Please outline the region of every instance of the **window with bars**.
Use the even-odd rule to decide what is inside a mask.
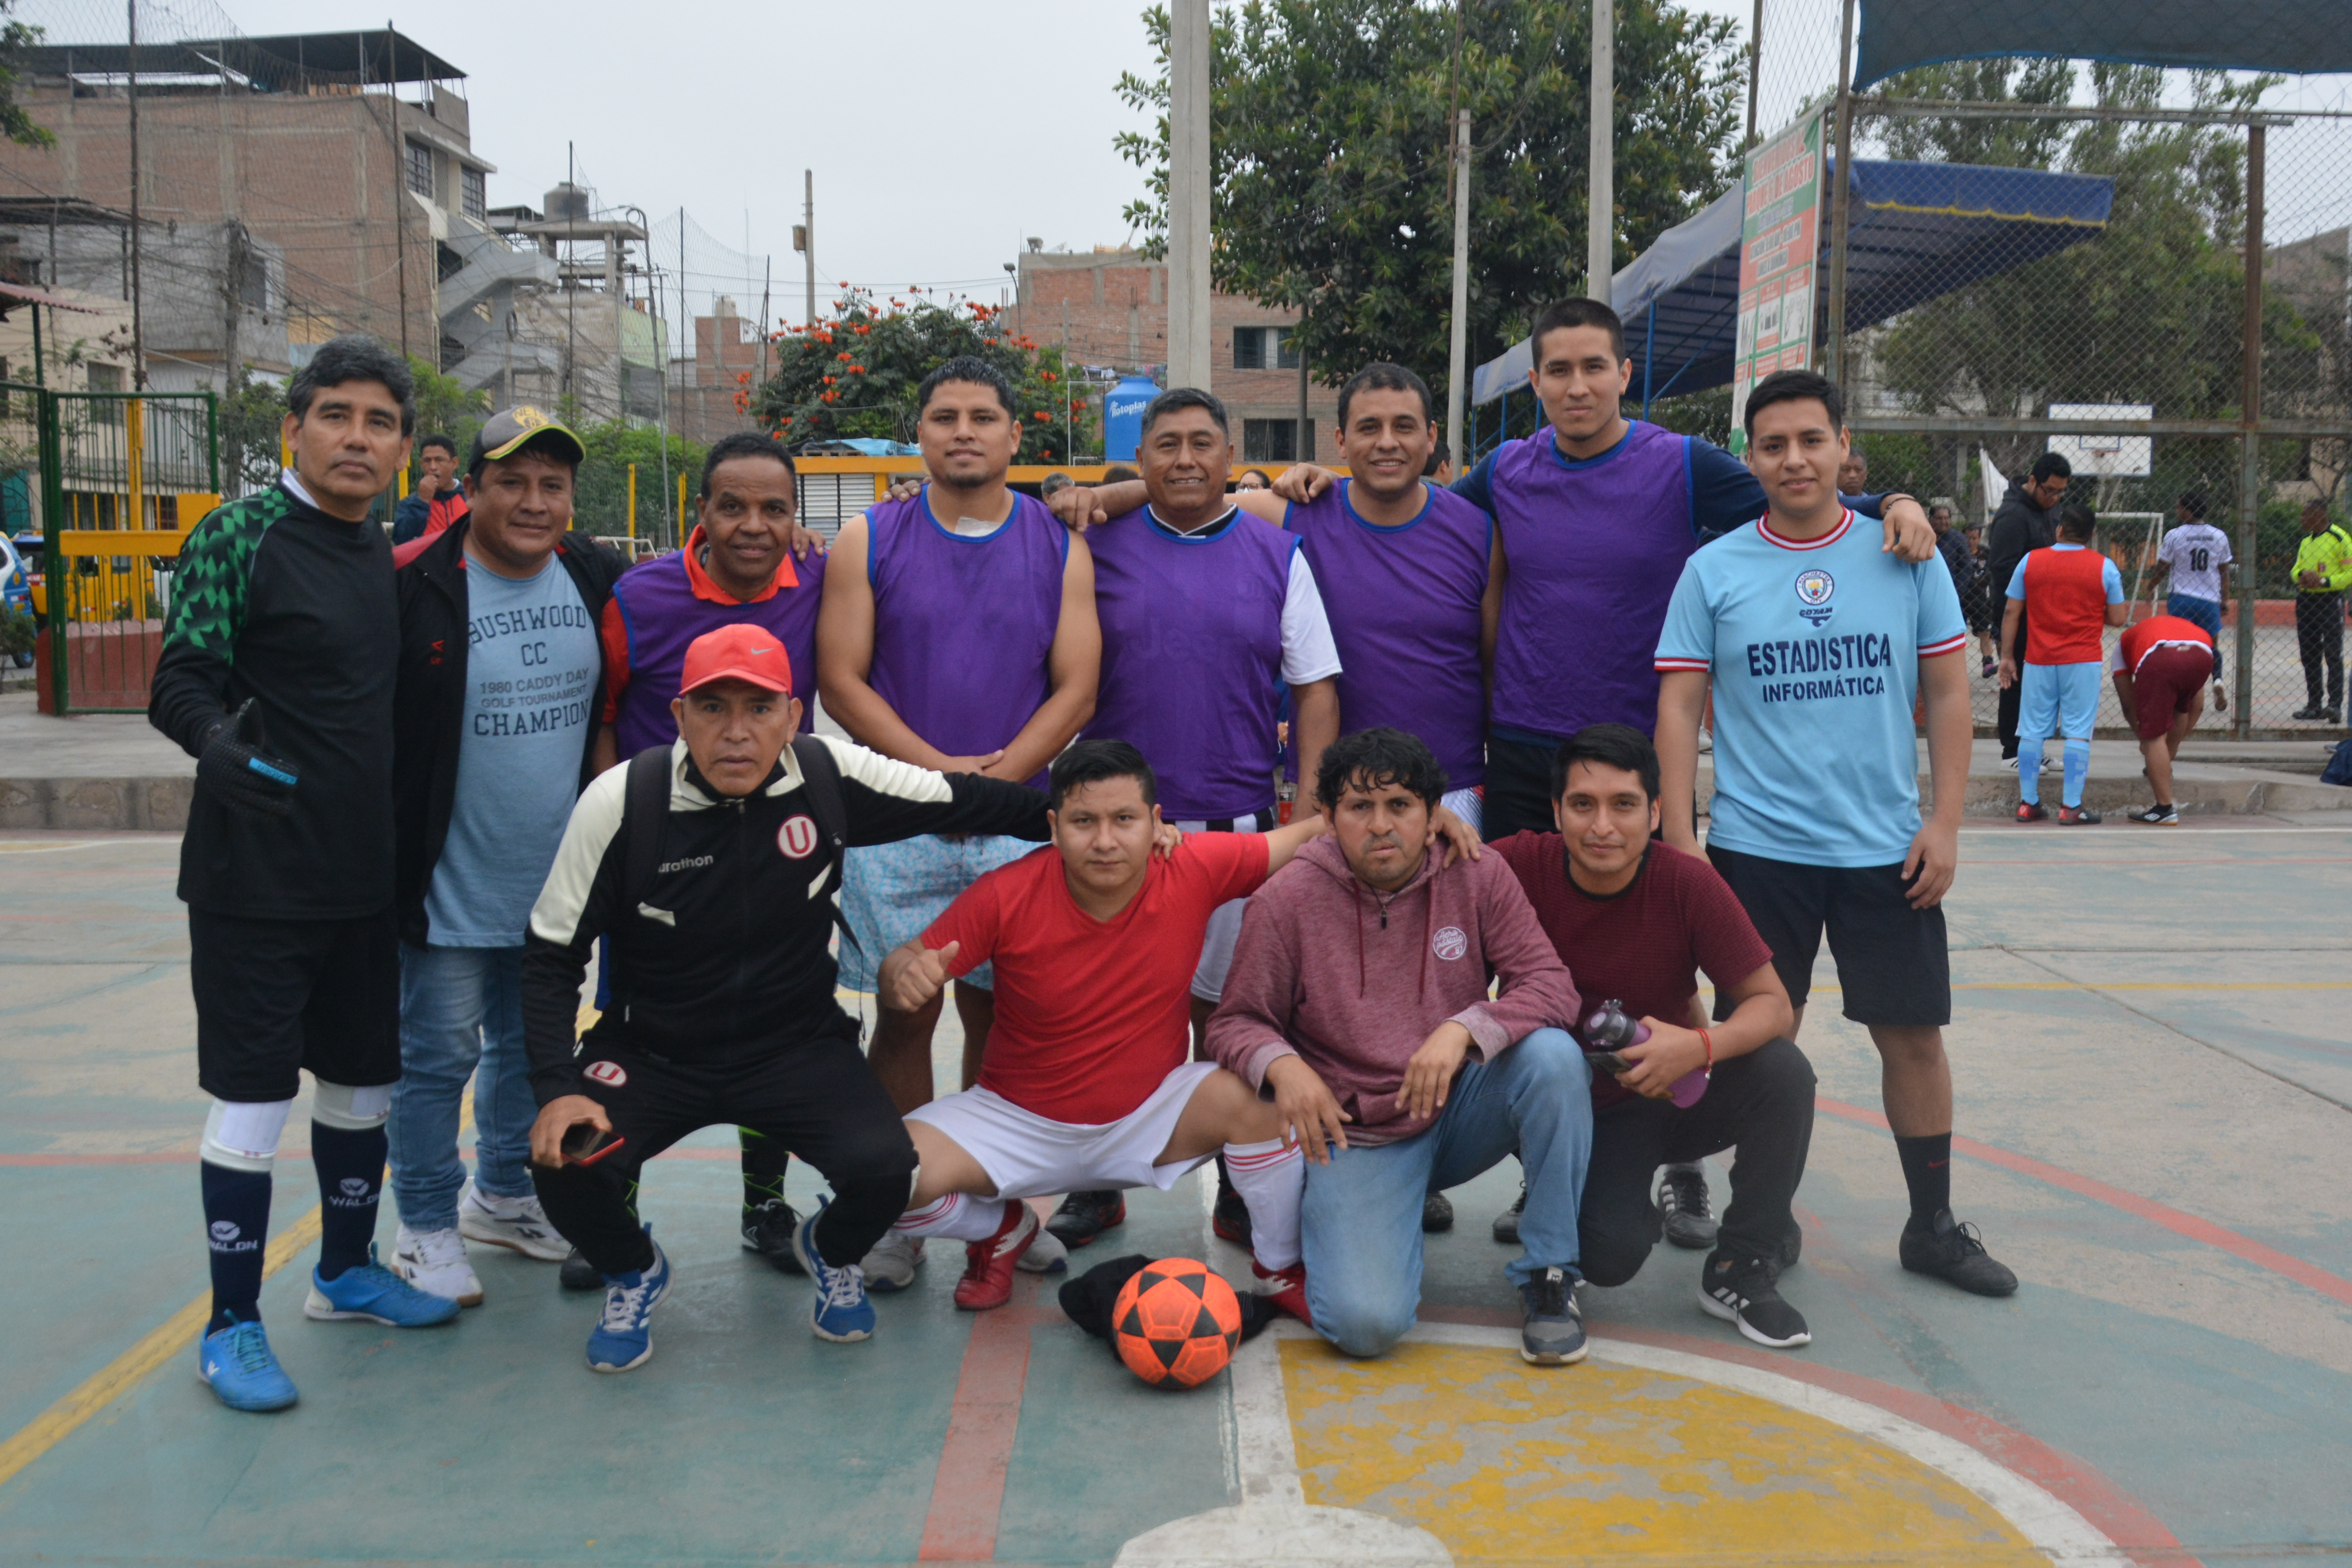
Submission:
[[[405,142],[405,179],[409,190],[431,201],[436,195],[432,150],[425,144],[412,141]]]
[[[1295,419],[1265,419],[1249,418],[1243,421],[1243,458],[1244,462],[1288,462],[1312,459],[1314,445],[1314,420],[1307,422],[1307,451],[1303,454],[1297,449],[1298,425]]]
[[[464,168],[460,175],[462,211],[465,216],[478,221],[486,221],[486,184],[484,173],[478,169]]]
[[[1256,370],[1298,368],[1298,359],[1291,328],[1278,326],[1234,328],[1234,368]]]

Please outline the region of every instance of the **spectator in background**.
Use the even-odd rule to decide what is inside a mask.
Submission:
[[[2028,553],[2006,586],[2000,678],[2004,689],[2021,689],[2019,773],[2021,800],[2014,820],[2023,823],[2045,819],[2037,782],[2045,742],[2054,732],[2063,737],[2063,763],[2061,825],[2097,825],[2100,815],[2083,806],[2104,655],[2103,626],[2122,626],[2126,615],[2120,572],[2113,561],[2092,548],[2096,531],[2095,516],[2083,502],[2068,502],[2060,510],[2056,542]],[[2030,598],[2032,623],[2026,625]]]
[[[1129,464],[1112,464],[1108,467],[1099,483],[1105,486],[1124,482],[1139,480],[1141,476],[1139,469]]]
[[[1251,468],[1245,470],[1236,478],[1232,488],[1234,492],[1263,491],[1271,489],[1271,481],[1262,469]]]
[[[410,495],[400,501],[395,511],[392,541],[395,547],[421,539],[436,536],[468,511],[468,504],[457,473],[457,449],[451,437],[441,434],[423,436],[416,447],[417,478]]]
[[[2302,515],[2303,537],[2292,572],[2297,587],[2296,616],[2299,652],[2306,681],[2306,706],[2291,715],[2292,719],[2338,723],[2344,717],[2343,638],[2345,590],[2352,585],[2352,532],[2331,520],[2326,501],[2315,499],[2306,503]],[[2322,700],[2321,669],[2326,666],[2326,700]]]
[[[1970,630],[1983,643],[1989,641],[1989,625],[1980,592],[1981,563],[1972,540],[1957,528],[1953,505],[1948,498],[1937,498],[1928,508],[1929,521],[1936,533],[1937,549],[1950,573]],[[1988,677],[1994,672],[1996,663],[1989,656],[1983,671]]]
[[[2046,451],[2034,460],[2028,479],[2011,484],[1995,513],[1990,531],[1987,583],[1990,591],[1989,619],[1995,627],[2002,625],[2006,612],[2007,586],[2028,552],[2051,546],[2056,540],[2056,510],[2071,479],[2071,464],[2061,455]],[[2022,688],[2016,682],[2005,682],[1998,702],[1998,731],[2004,760],[2014,765],[2019,753],[2019,707]],[[2021,622],[2020,636],[2027,635],[2028,628]]]
[[[2227,710],[2219,644],[2224,595],[2222,570],[2234,560],[2227,532],[2203,521],[2207,499],[2201,490],[2182,491],[2177,501],[2178,526],[2164,535],[2149,587],[2150,598],[2170,577],[2166,613],[2205,629],[2212,652],[2210,675],[2216,710]]]
[[[1849,448],[1841,461],[1837,473],[1837,484],[1842,494],[1861,495],[1868,480],[1869,464],[1866,453],[1856,441]]]
[[[1074,485],[1076,481],[1066,473],[1056,471],[1048,475],[1040,482],[1038,493],[1041,500],[1048,500],[1056,493]]]
[[[1423,478],[1439,486],[1449,486],[1453,479],[1453,467],[1450,448],[1444,441],[1439,441],[1434,446],[1425,466]]]

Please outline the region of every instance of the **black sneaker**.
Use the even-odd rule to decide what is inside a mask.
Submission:
[[[2007,1297],[2015,1291],[2019,1283],[2013,1272],[1990,1257],[1974,1225],[1956,1222],[1948,1207],[1937,1212],[1930,1228],[1907,1224],[1900,1237],[1899,1255],[1904,1269],[1940,1278],[1969,1292],[1990,1297]]]
[[[603,1275],[574,1247],[562,1261],[559,1273],[560,1288],[565,1291],[583,1292],[603,1289],[606,1283]]]
[[[1252,1246],[1252,1219],[1245,1202],[1236,1189],[1226,1184],[1221,1186],[1213,1212],[1213,1231],[1219,1237],[1245,1248]]]
[[[2307,703],[2305,707],[2292,712],[2289,716],[2292,721],[2323,721],[2330,716],[2327,710],[2314,703]]]
[[[1681,1249],[1706,1250],[1716,1244],[1719,1225],[1711,1215],[1708,1188],[1703,1166],[1696,1163],[1664,1165],[1656,1200],[1662,1214],[1664,1238]]]
[[[1123,1225],[1125,1217],[1123,1193],[1117,1190],[1071,1192],[1045,1223],[1045,1229],[1062,1242],[1066,1247],[1075,1249],[1093,1242],[1103,1231]]]
[[[780,1271],[797,1276],[805,1273],[793,1248],[792,1239],[801,1219],[782,1199],[770,1199],[755,1208],[745,1212],[740,1235],[744,1248],[757,1253]]]
[[[1524,1305],[1522,1359],[1530,1363],[1543,1365],[1568,1365],[1584,1359],[1587,1353],[1586,1338],[1574,1292],[1574,1280],[1560,1267],[1549,1267],[1520,1287]]]
[[[1435,1234],[1449,1231],[1455,1222],[1455,1214],[1450,1200],[1443,1192],[1432,1191],[1425,1195],[1421,1227],[1425,1234]]]
[[[2167,803],[2157,803],[2127,814],[2126,820],[2137,824],[2154,826],[2179,826],[2180,821],[2176,805]]]
[[[1788,1348],[1811,1343],[1810,1330],[1801,1314],[1777,1293],[1772,1265],[1765,1261],[1738,1259],[1718,1253],[1710,1257],[1704,1268],[1698,1295],[1699,1305],[1709,1315],[1735,1324],[1744,1337],[1769,1348]]]
[[[1527,1184],[1523,1178],[1517,1197],[1510,1207],[1496,1217],[1491,1226],[1493,1237],[1498,1244],[1517,1245],[1519,1241],[1519,1225],[1527,1199]]]

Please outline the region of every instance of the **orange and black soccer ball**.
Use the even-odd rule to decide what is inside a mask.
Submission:
[[[1198,1259],[1173,1258],[1152,1262],[1136,1273],[1118,1292],[1112,1315],[1113,1342],[1124,1363],[1146,1383],[1160,1387],[1191,1388],[1213,1377],[1227,1367],[1243,1326],[1239,1300],[1229,1284]]]

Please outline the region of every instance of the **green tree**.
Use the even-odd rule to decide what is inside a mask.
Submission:
[[[1468,340],[1474,363],[1523,335],[1536,309],[1585,286],[1591,7],[1580,0],[1471,0],[1458,10],[1406,0],[1251,0],[1219,15],[1212,71],[1213,272],[1218,288],[1307,314],[1300,338],[1309,363],[1328,384],[1376,359],[1414,367],[1443,395],[1449,345],[1454,228],[1449,113],[1457,104],[1473,114]],[[1691,216],[1735,178],[1742,67],[1729,21],[1685,11],[1668,0],[1621,0],[1616,9],[1613,255],[1621,267],[1667,228]],[[1122,134],[1118,148],[1147,174],[1148,195],[1127,210],[1155,251],[1164,245],[1167,184],[1168,12],[1160,6],[1144,13],[1160,66],[1153,79],[1122,76],[1121,97],[1159,118],[1152,132]]]
[[[416,434],[445,434],[457,442],[461,465],[474,436],[491,411],[489,392],[467,388],[454,377],[443,374],[429,362],[412,356],[410,362],[415,383]]]
[[[237,365],[232,373],[227,392],[218,399],[217,412],[221,479],[232,496],[246,493],[273,484],[279,468],[282,424],[287,409],[284,387],[271,379],[255,376],[247,366]]]
[[[18,0],[0,0],[0,133],[12,142],[31,147],[47,147],[55,144],[54,133],[36,123],[16,99],[24,78],[24,51],[38,44],[46,29],[14,19]]]
[[[629,467],[636,467],[636,535],[673,545],[679,541],[665,535],[663,435],[657,430],[617,421],[572,426],[581,437],[588,453],[577,475],[574,505],[574,528],[593,534],[616,537],[627,532]],[[677,476],[688,477],[689,494],[698,487],[707,448],[677,435],[668,436],[668,514],[675,518]]]
[[[1013,385],[1023,439],[1017,460],[1025,463],[1068,462],[1072,452],[1099,451],[1099,420],[1083,378],[1074,383],[1061,350],[1013,333],[996,307],[971,300],[953,307],[924,300],[909,305],[856,289],[844,296],[832,318],[807,328],[788,327],[773,339],[778,369],[765,384],[739,393],[739,405],[788,444],[858,437],[911,442],[916,437],[918,388],[924,376],[951,357],[974,356],[1002,370]]]

